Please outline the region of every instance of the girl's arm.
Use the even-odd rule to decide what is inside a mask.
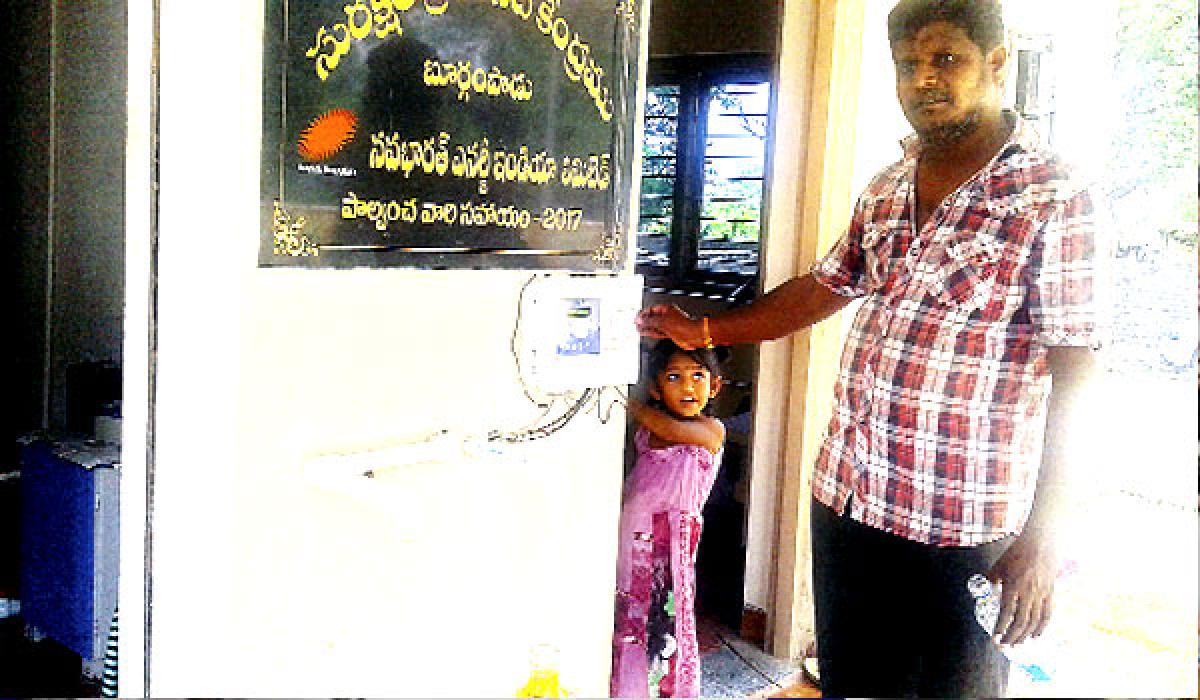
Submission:
[[[664,411],[654,408],[634,399],[630,398],[627,404],[627,411],[636,421],[661,441],[671,444],[690,444],[702,446],[714,454],[721,450],[725,436],[725,428],[722,422],[710,416],[701,415],[689,420],[682,420]]]

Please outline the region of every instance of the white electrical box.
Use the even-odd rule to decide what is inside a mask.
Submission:
[[[643,278],[638,275],[607,276],[550,275],[533,279],[522,295],[519,326],[520,366],[524,381],[532,388],[548,395],[594,387],[631,384],[637,382],[639,336],[634,322],[642,304]]]

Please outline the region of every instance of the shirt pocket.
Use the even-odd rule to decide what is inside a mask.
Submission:
[[[947,245],[930,280],[931,291],[941,305],[962,311],[972,311],[989,305],[1001,291],[998,287],[997,278],[999,274],[1003,245],[989,237],[977,236],[970,239],[954,241]]]
[[[874,292],[884,288],[892,275],[895,262],[893,249],[898,238],[895,227],[873,222],[864,223],[862,242],[867,292]]]

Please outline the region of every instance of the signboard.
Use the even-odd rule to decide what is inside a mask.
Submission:
[[[589,271],[622,267],[626,254],[634,105],[639,67],[640,0],[268,0],[265,30],[262,214],[259,262],[260,266],[324,267],[545,268]]]

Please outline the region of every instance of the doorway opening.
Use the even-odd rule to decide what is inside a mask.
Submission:
[[[750,301],[757,295],[771,82],[767,55],[724,55],[651,60],[649,71],[645,112],[636,271],[646,279],[646,304],[673,303],[696,315],[715,313]],[[704,526],[697,557],[697,613],[731,630],[740,630],[742,624],[750,463],[750,428],[753,423],[753,390],[757,352],[752,348],[733,348],[724,363],[725,382],[709,413],[725,423],[727,434],[724,457],[704,512]]]
[[[9,413],[0,436],[0,696],[115,696],[115,660],[107,655],[116,612],[118,553],[118,517],[125,285],[126,3],[116,0],[91,3],[5,3],[2,39],[11,74],[5,84],[3,212],[7,235],[3,265],[10,324],[5,392]]]

